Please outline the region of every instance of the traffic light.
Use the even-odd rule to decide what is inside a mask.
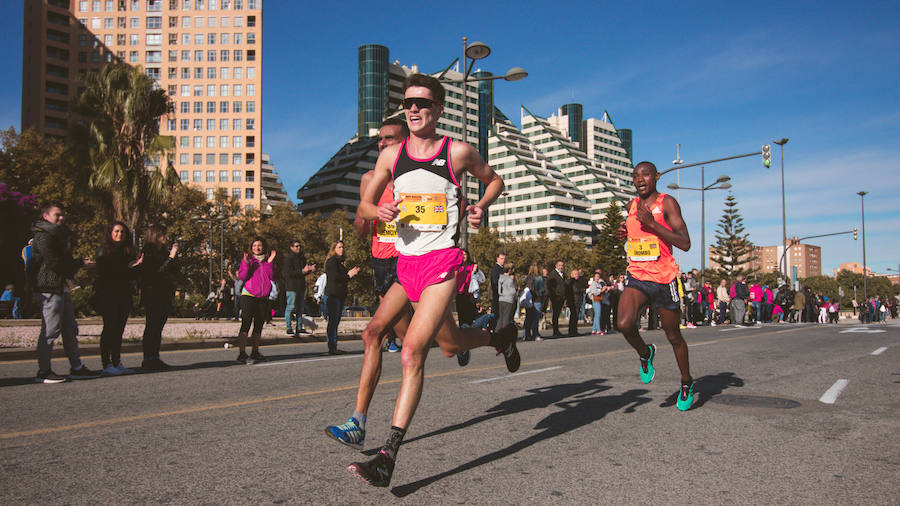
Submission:
[[[853,231],[853,238],[854,240],[858,240],[858,229],[854,228]]]
[[[762,146],[762,157],[763,165],[767,168],[771,166],[771,146],[768,144]]]

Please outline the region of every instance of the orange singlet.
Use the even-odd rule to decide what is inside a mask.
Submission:
[[[373,220],[372,235],[372,253],[374,258],[383,259],[389,259],[399,257],[395,247],[397,236],[396,222],[386,223],[380,222],[379,220]],[[389,181],[378,202],[378,206],[394,201],[393,182]]]
[[[646,231],[636,217],[639,197],[634,199],[629,203],[626,221],[627,236],[626,249],[629,263],[627,270],[635,279],[664,284],[668,284],[678,276],[678,266],[672,254],[672,246],[653,233]],[[666,194],[659,193],[650,208],[655,221],[667,229],[672,230],[670,226],[666,223],[662,206]]]

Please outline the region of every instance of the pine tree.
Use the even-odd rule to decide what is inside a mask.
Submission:
[[[750,268],[750,262],[757,257],[753,243],[749,239],[749,233],[744,233],[744,226],[737,205],[737,201],[729,191],[722,217],[719,221],[715,244],[710,255],[712,261],[719,265],[718,270],[719,275],[728,279],[733,279],[738,275],[749,276],[757,272],[758,268]]]
[[[627,261],[624,248],[624,241],[618,238],[618,230],[625,219],[616,200],[611,200],[609,206],[605,212],[597,238],[593,248],[595,265],[613,275],[624,274],[627,266]]]

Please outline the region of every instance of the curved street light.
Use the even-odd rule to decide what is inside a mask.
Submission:
[[[732,179],[726,175],[721,175],[712,183],[708,185],[704,185],[704,175],[705,167],[701,165],[701,187],[697,188],[681,186],[676,183],[671,183],[666,187],[672,190],[677,190],[681,189],[697,191],[701,191],[701,254],[700,285],[702,286],[705,281],[705,259],[706,255],[705,244],[705,191],[712,190],[728,189],[733,186],[728,182]]]
[[[520,67],[511,67],[504,76],[469,77],[475,61],[485,58],[491,54],[491,48],[484,43],[479,41],[468,43],[468,38],[463,37],[462,68],[463,76],[461,80],[441,79],[446,82],[461,83],[462,91],[462,141],[468,144],[468,128],[467,83],[473,81],[489,81],[501,79],[511,82],[518,81],[528,76],[527,71]],[[468,240],[468,222],[461,228],[460,241],[462,248],[466,248]],[[467,175],[464,171],[461,182],[464,195],[467,195]]]

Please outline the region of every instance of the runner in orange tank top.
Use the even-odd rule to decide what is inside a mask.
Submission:
[[[648,304],[659,312],[661,325],[673,349],[681,375],[681,386],[676,402],[678,409],[684,411],[690,408],[693,403],[693,380],[690,373],[687,345],[680,332],[680,298],[677,285],[678,266],[672,255],[672,246],[687,251],[691,248],[690,238],[677,201],[669,195],[659,193],[656,188],[659,174],[654,164],[645,161],[638,164],[633,170],[633,180],[638,196],[628,206],[628,214],[624,224],[619,228],[619,238],[626,240],[628,266],[624,290],[619,299],[618,314],[618,327],[628,342],[640,355],[640,373],[643,383],[649,383],[655,376],[653,362],[657,347],[645,343],[638,332],[639,316],[643,307]]]

